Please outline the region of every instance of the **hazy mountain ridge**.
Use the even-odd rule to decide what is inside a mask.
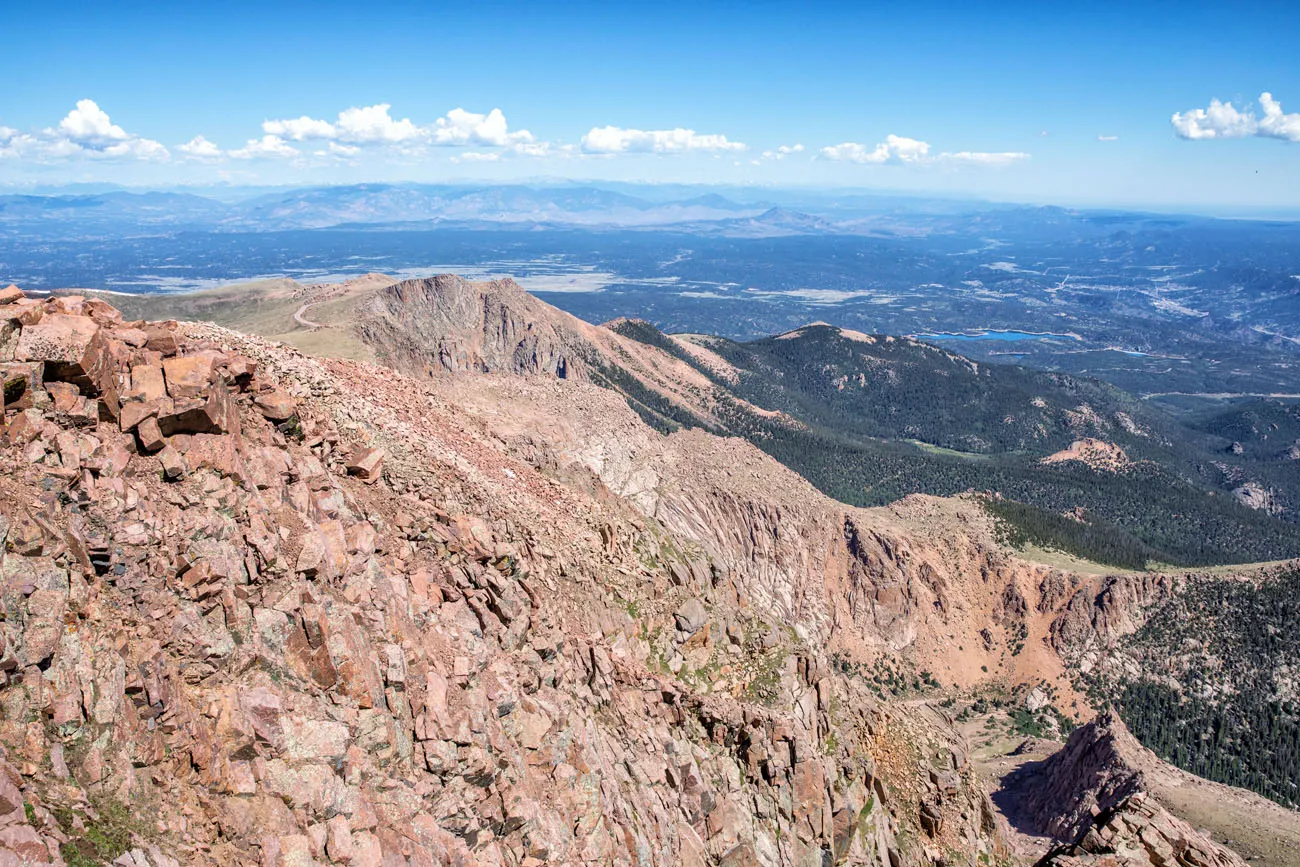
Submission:
[[[933,201],[913,196],[878,196],[773,190],[674,188],[657,189],[636,185],[472,184],[367,183],[276,190],[242,198],[215,198],[196,192],[114,190],[71,194],[0,194],[0,226],[54,229],[61,222],[69,232],[79,227],[110,228],[109,219],[117,220],[120,231],[163,226],[270,231],[294,228],[321,228],[349,224],[452,223],[530,223],[579,226],[659,226],[742,235],[764,230],[810,233],[870,234],[877,231],[934,234],[981,232],[1016,238],[1064,229],[1090,239],[1121,231],[1175,229],[1207,221],[1203,218],[972,202]]]

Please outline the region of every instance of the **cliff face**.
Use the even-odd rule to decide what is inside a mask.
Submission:
[[[876,864],[886,867],[1002,855],[1001,834],[948,719],[930,711],[881,705],[860,681],[835,671],[819,638],[832,622],[815,567],[786,557],[823,544],[816,534],[789,545],[790,517],[733,489],[727,514],[661,482],[621,497],[537,426],[529,447],[422,381],[364,364],[321,361],[210,326],[123,322],[110,306],[73,297],[36,301],[19,297],[4,305],[4,431],[0,441],[0,592],[6,612],[0,627],[0,863],[260,864]],[[852,557],[862,578],[880,569],[881,541],[856,541]],[[480,359],[503,359],[495,337],[474,350]],[[619,425],[640,425],[623,405]]]
[[[1075,730],[1065,747],[1046,762],[1025,805],[1041,831],[1067,843],[1054,849],[1038,862],[1045,867],[1083,867],[1087,865],[1145,865],[1189,867],[1243,867],[1247,862],[1168,812],[1150,793],[1141,766],[1143,751],[1118,719],[1107,713],[1087,725]]]
[[[592,348],[577,334],[576,321],[531,297],[511,279],[476,284],[452,274],[427,279],[406,281],[379,290],[360,306],[355,328],[388,363],[416,371],[484,372],[556,376],[560,378],[584,378]]]

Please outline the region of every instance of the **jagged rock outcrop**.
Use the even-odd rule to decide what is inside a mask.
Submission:
[[[552,864],[911,865],[1002,857],[1002,838],[948,718],[879,703],[862,682],[834,670],[821,643],[799,634],[797,614],[825,604],[818,587],[782,587],[800,573],[756,534],[749,543],[774,555],[722,561],[662,520],[556,460],[551,476],[521,458],[482,423],[420,381],[362,363],[320,360],[207,325],[126,322],[108,305],[73,296],[38,300],[16,295],[0,306],[8,333],[0,465],[0,864],[101,861],[157,867],[181,864],[528,865]],[[884,536],[856,548],[863,576],[883,570]]]
[[[1043,833],[1068,843],[1054,848],[1037,863],[1043,867],[1083,867],[1087,865],[1125,867],[1245,867],[1245,860],[1169,813],[1149,792],[1136,758],[1143,751],[1116,716],[1107,713],[1074,731],[1066,745],[1040,768],[1032,771],[1036,778],[1026,800],[1026,810]]]
[[[1085,437],[1073,442],[1068,448],[1042,458],[1041,464],[1055,464],[1069,461],[1081,463],[1095,470],[1114,473],[1120,472],[1131,466],[1132,462],[1120,446],[1094,437]]]
[[[1098,585],[1088,585],[1072,596],[1051,625],[1051,641],[1056,652],[1072,660],[1078,660],[1085,673],[1096,663],[1099,653],[1115,639],[1133,633],[1145,620],[1145,611],[1177,590],[1181,580],[1179,576],[1165,573],[1132,573],[1105,577]]]
[[[1255,481],[1249,481],[1235,488],[1232,492],[1234,499],[1243,506],[1276,515],[1285,512],[1285,507],[1274,490],[1266,487]]]
[[[479,284],[454,275],[442,275],[427,279],[409,280],[377,291],[361,307],[356,329],[387,361],[411,369],[524,374],[548,374],[563,378],[585,378],[593,351],[563,314],[536,300],[510,278]]]

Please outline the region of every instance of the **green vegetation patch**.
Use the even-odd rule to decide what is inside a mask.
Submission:
[[[1078,519],[1055,513],[1030,505],[1000,498],[984,497],[981,502],[985,509],[996,521],[1000,542],[1021,550],[1032,545],[1059,551],[1087,560],[1121,568],[1137,570],[1145,569],[1150,561],[1160,559],[1160,554],[1114,524],[1087,513]]]
[[[69,841],[61,846],[60,852],[68,867],[93,867],[110,864],[130,849],[134,838],[143,835],[144,825],[138,816],[125,804],[109,796],[100,796],[92,799],[91,810],[80,816],[85,831],[77,830],[74,814],[71,810],[53,810],[62,831],[69,837]]]
[[[1300,571],[1290,571],[1256,584],[1243,580],[1204,578],[1191,580],[1183,592],[1158,605],[1144,626],[1125,641],[1124,651],[1137,659],[1144,676],[1106,685],[1129,729],[1144,744],[1169,762],[1205,778],[1252,790],[1287,807],[1300,807],[1300,703],[1296,689],[1300,666]]]

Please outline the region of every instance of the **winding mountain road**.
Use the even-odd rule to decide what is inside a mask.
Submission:
[[[325,325],[309,320],[304,315],[313,302],[303,303],[293,315],[293,319],[297,324],[310,330],[314,330],[326,327]]]

